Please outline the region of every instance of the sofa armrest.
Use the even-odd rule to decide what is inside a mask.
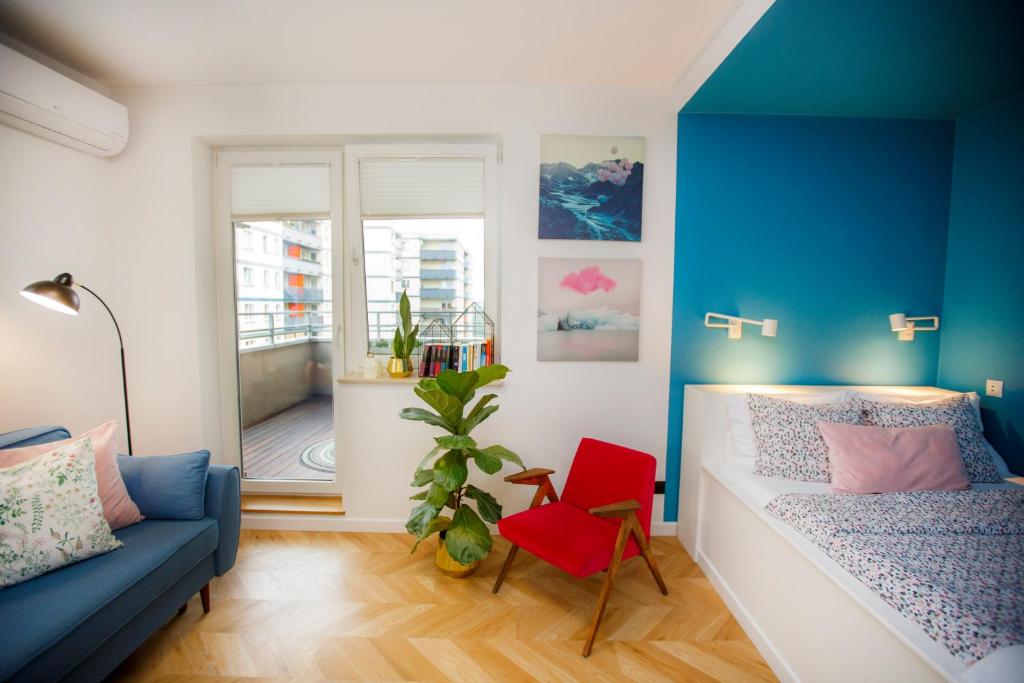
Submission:
[[[240,527],[240,475],[237,467],[222,465],[210,465],[206,481],[205,500],[205,516],[217,520],[219,530],[219,540],[215,556],[216,571],[218,576],[223,575],[232,567],[235,561],[239,539]]]

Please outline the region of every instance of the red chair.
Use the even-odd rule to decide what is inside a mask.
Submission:
[[[668,590],[649,546],[656,462],[652,455],[585,437],[580,442],[560,500],[549,479],[554,470],[535,468],[505,477],[507,482],[539,486],[529,509],[500,520],[498,526],[500,535],[513,543],[496,580],[492,592],[497,593],[520,547],[571,574],[583,578],[603,569],[607,572],[599,596],[590,631],[582,653],[584,657],[589,655],[612,588],[613,581],[621,562],[638,554],[643,556],[662,593],[668,595]]]

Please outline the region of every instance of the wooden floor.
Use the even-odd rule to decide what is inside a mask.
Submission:
[[[242,439],[244,478],[266,479],[333,480],[335,474],[306,467],[298,459],[305,448],[322,440],[334,438],[331,396],[316,396],[243,430]]]
[[[509,545],[500,538],[476,575],[462,580],[441,576],[432,563],[437,541],[424,542],[415,554],[409,554],[410,536],[397,534],[243,531],[236,568],[212,584],[212,613],[204,615],[195,597],[185,615],[173,618],[114,673],[110,680],[143,682],[276,680],[281,681],[672,681],[771,681],[775,678],[708,581],[674,538],[654,538],[653,546],[671,593],[662,597],[641,558],[630,559],[621,569],[591,658],[582,659],[580,652],[602,575],[579,581],[521,552],[498,596],[489,591]]]

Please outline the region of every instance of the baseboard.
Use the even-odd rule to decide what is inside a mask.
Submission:
[[[757,649],[776,676],[785,683],[799,683],[800,679],[791,668],[753,617],[746,609],[710,560],[698,551],[695,560]]]
[[[651,522],[651,536],[677,536],[677,522]]]
[[[248,514],[243,512],[241,519],[241,528],[246,529],[309,531],[363,532],[390,533],[405,533],[405,520],[393,519],[363,519],[334,515],[306,514],[299,515],[290,513],[283,514],[263,513]]]

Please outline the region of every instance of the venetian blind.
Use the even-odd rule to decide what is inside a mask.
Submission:
[[[478,216],[484,214],[484,162],[482,158],[455,157],[451,158],[363,158],[359,160],[360,209],[363,217],[425,216]]]
[[[231,166],[231,203],[233,216],[248,218],[263,216],[291,216],[307,218],[330,218],[330,168],[329,164],[247,164]]]

